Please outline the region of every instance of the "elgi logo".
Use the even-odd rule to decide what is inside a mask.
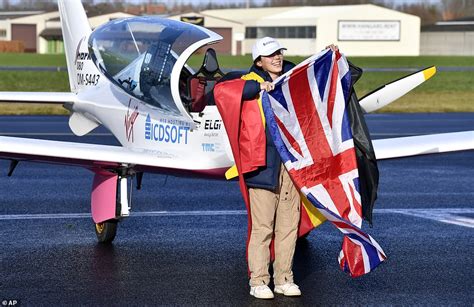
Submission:
[[[222,120],[218,120],[219,119],[215,120],[205,120],[204,127],[205,130],[219,130],[221,127]]]

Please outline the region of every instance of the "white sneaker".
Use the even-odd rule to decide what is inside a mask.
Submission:
[[[286,296],[300,296],[301,294],[301,292],[298,286],[294,283],[286,283],[282,285],[275,285],[274,292],[280,294],[282,294]]]
[[[255,286],[250,288],[250,295],[254,296],[255,298],[264,299],[273,299],[274,297],[274,295],[270,288],[266,285],[262,285],[258,286]]]

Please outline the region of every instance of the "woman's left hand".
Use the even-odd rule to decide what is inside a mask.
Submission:
[[[337,45],[331,44],[325,47],[327,48],[324,49],[328,49],[328,48],[335,52],[338,51],[339,51],[339,49]]]

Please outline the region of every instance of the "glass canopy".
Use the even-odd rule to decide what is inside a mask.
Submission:
[[[89,47],[94,63],[104,74],[107,78],[130,94],[150,105],[169,113],[178,114],[183,114],[184,110],[179,93],[179,76],[187,59],[195,50],[204,45],[222,39],[219,35],[204,28],[172,20],[153,17],[137,17],[112,21],[96,29],[91,35],[89,41]],[[175,73],[177,77],[172,78]],[[182,55],[183,59],[179,60]]]

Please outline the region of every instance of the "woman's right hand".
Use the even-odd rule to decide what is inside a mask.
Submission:
[[[266,81],[261,83],[260,84],[260,89],[263,90],[267,91],[268,92],[274,89],[274,84],[270,82]]]

